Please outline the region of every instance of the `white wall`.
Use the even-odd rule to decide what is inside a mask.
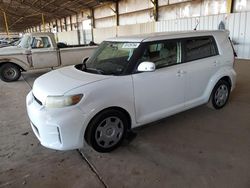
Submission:
[[[76,30],[75,31],[59,32],[57,34],[58,42],[63,42],[69,45],[73,45],[78,44],[78,34]]]
[[[197,30],[214,30],[218,29],[219,24],[222,20],[225,24],[225,28],[230,31],[230,37],[234,44],[235,49],[238,55],[238,58],[250,59],[250,12],[240,12],[242,13],[225,14],[221,14],[209,16],[205,16],[193,18],[188,18],[172,20],[161,21],[156,23],[156,27],[155,31],[157,32],[170,31],[174,31],[193,30],[198,21],[198,24]]]

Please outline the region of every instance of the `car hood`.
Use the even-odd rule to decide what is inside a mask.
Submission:
[[[73,66],[68,66],[70,67],[66,67],[56,70],[52,71],[41,76],[35,80],[33,87],[33,93],[36,98],[44,104],[45,101],[47,96],[61,96],[70,91],[76,88],[95,82],[110,78],[111,76],[102,75],[89,73],[78,70]]]
[[[15,54],[21,54],[25,52],[25,49],[22,48],[17,46],[10,46],[6,47],[0,48],[0,56],[3,56]]]

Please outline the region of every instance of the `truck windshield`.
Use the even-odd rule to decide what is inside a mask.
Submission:
[[[31,43],[31,37],[28,35],[24,35],[21,39],[20,43],[18,45],[19,47],[24,48],[29,48]]]
[[[135,49],[137,49],[140,43],[130,42],[114,42],[104,41],[99,47],[98,49],[91,57],[86,63],[86,71],[94,73],[109,75],[119,75],[123,74],[127,67],[130,62],[132,56],[133,56]]]

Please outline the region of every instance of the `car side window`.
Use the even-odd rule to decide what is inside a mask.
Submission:
[[[181,49],[180,42],[174,40],[172,41],[161,41],[153,43],[147,44],[141,58],[138,60],[141,62],[145,61],[154,62],[156,66],[156,69],[173,65],[177,64],[181,62]]]
[[[207,37],[203,37],[187,39],[186,38],[184,47],[185,51],[185,61],[191,61],[199,59],[213,56],[218,55],[218,51],[215,43],[213,37],[209,37],[211,36]]]
[[[48,37],[33,37],[32,45],[30,46],[34,49],[35,48],[47,48],[51,47],[51,45]]]

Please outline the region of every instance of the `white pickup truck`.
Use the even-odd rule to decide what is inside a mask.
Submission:
[[[17,46],[6,47],[0,49],[0,77],[2,81],[9,82],[15,81],[19,79],[22,71],[32,70],[46,68],[52,68],[71,65],[78,64],[82,61],[82,59],[91,55],[96,48],[96,46],[73,47],[67,48],[61,48],[57,46],[53,33],[30,33],[23,36],[20,42]]]

